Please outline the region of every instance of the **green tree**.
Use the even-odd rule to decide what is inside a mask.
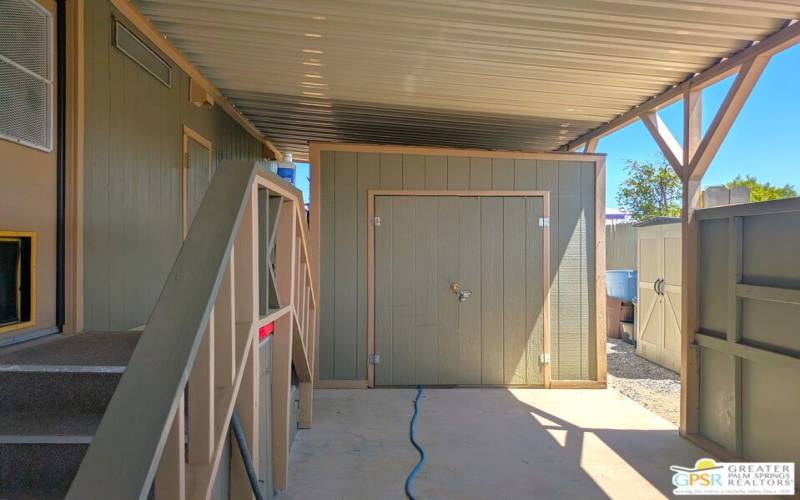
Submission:
[[[751,201],[756,202],[766,201],[787,198],[796,197],[797,193],[793,185],[787,184],[782,187],[776,186],[772,186],[769,182],[761,183],[757,181],[756,177],[748,175],[746,176],[737,175],[734,179],[725,184],[725,187],[729,189],[735,187],[741,186],[749,188]]]
[[[627,178],[624,184],[619,190],[617,197],[617,202],[621,210],[631,215],[634,220],[640,221],[660,216],[679,216],[681,211],[682,185],[680,180],[664,158],[660,157],[656,161],[644,162],[628,159],[626,163]]]

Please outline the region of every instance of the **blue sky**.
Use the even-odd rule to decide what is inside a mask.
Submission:
[[[791,184],[800,190],[800,162],[796,152],[800,136],[800,44],[774,56],[764,72],[704,177],[703,186],[723,184],[737,175],[755,175],[759,180],[778,185]],[[627,159],[646,160],[656,157],[658,148],[640,121],[600,140],[597,151],[607,154],[607,207],[617,207],[616,195],[625,178],[624,166]],[[703,128],[707,128],[735,77],[731,77],[703,90]],[[682,101],[661,111],[660,115],[680,143],[682,135]],[[308,200],[308,164],[298,163],[297,184]]]
[[[738,174],[756,176],[759,180],[778,185],[791,184],[800,190],[800,163],[796,151],[800,136],[800,45],[773,56],[709,168],[703,180],[703,186],[723,184]],[[655,157],[659,150],[643,124],[639,121],[600,140],[597,151],[607,154],[607,207],[617,207],[616,198],[618,189],[625,179],[624,167],[626,159],[645,160]],[[703,129],[707,128],[735,77],[729,78],[703,90]],[[682,143],[682,101],[661,111],[660,115],[677,139]]]

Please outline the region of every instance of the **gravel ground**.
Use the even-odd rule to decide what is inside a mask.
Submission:
[[[678,426],[680,413],[680,382],[678,374],[636,355],[634,346],[627,343],[620,339],[608,338],[607,343],[608,386]]]

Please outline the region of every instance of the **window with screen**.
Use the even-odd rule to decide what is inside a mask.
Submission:
[[[1,0],[0,5],[0,138],[46,151],[52,151],[52,101],[53,85],[52,76],[53,68],[52,18],[51,13],[32,0]]]
[[[32,233],[0,232],[0,332],[23,327],[33,321],[34,311],[34,283],[35,237]]]

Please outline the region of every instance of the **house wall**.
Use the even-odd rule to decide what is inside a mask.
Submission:
[[[35,318],[30,326],[23,328],[14,328],[0,334],[0,342],[10,342],[21,336],[38,332],[54,330],[56,321],[56,208],[56,145],[55,133],[56,83],[55,64],[51,72],[53,80],[52,105],[52,151],[46,152],[0,138],[0,226],[1,231],[36,232],[36,250]],[[56,4],[51,0],[39,0],[39,4],[52,12],[52,33],[55,40]],[[52,54],[55,60],[55,41]]]
[[[172,62],[173,86],[168,88],[112,45],[113,17],[121,19],[134,33],[139,33],[106,0],[85,2],[85,89],[86,113],[84,177],[84,301],[85,329],[104,330],[128,329],[146,322],[181,243],[181,210],[182,126],[187,125],[213,143],[213,170],[224,159],[255,159],[263,157],[262,145],[219,106],[199,108],[189,102],[190,77]]]
[[[699,225],[698,270],[699,332],[695,337],[699,352],[699,433],[732,455],[755,461],[792,461],[800,467],[800,435],[786,431],[795,427],[800,409],[800,338],[797,327],[800,322],[800,239],[800,198],[698,210]]]
[[[312,173],[312,183],[319,182],[319,204],[312,207],[312,212],[319,210],[320,286],[319,380],[367,380],[367,191],[371,189],[500,190],[545,190],[550,192],[550,233],[551,375],[554,380],[585,380],[595,378],[597,369],[595,306],[595,159],[581,161],[581,155],[563,155],[564,160],[553,159],[554,154],[539,160],[526,154],[517,159],[500,153],[494,157],[435,154],[415,154],[326,150],[324,144],[319,144],[319,177]]]

